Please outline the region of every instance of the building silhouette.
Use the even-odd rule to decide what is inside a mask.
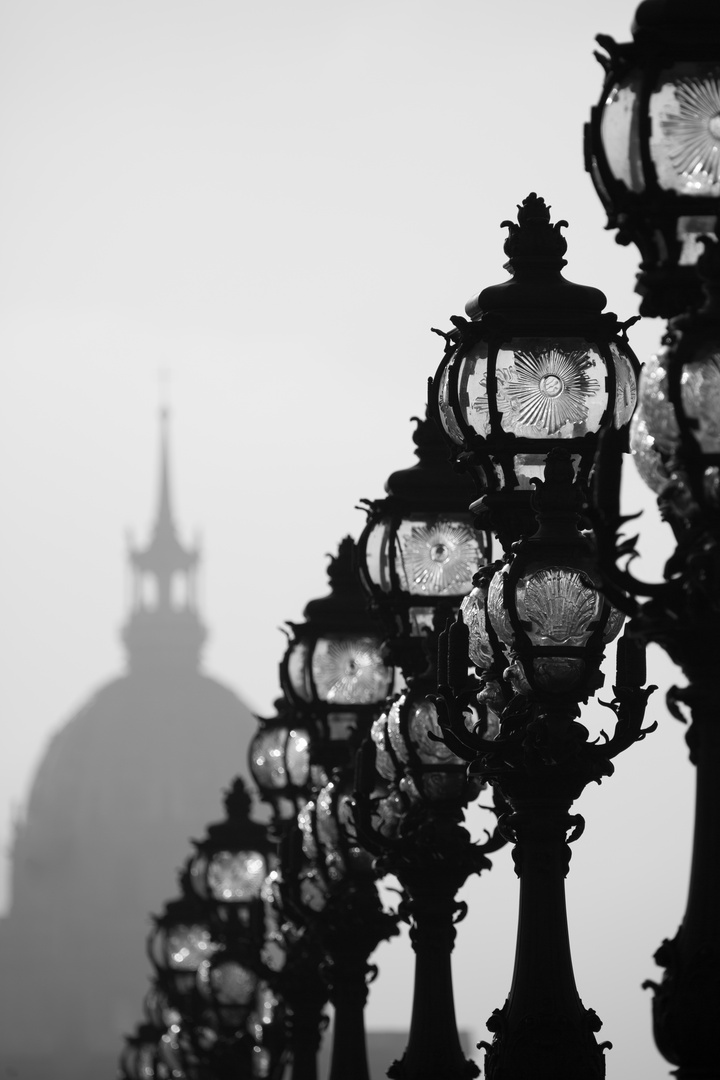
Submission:
[[[17,825],[11,856],[12,887],[10,911],[0,922],[0,1076],[24,1080],[101,1080],[114,1078],[123,1035],[139,1020],[149,969],[144,950],[150,915],[177,893],[176,871],[189,853],[188,837],[202,837],[207,822],[221,815],[221,792],[233,775],[246,771],[247,747],[255,726],[250,712],[234,692],[202,672],[201,655],[206,633],[198,611],[195,584],[200,553],[181,544],[173,516],[168,454],[168,417],[161,413],[160,481],[155,522],[148,546],[128,551],[133,580],[132,606],[122,633],[127,659],[126,671],[100,688],[51,740],[32,784],[24,820]]]

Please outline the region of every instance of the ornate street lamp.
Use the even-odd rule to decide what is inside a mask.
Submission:
[[[580,706],[603,683],[600,668],[605,643],[620,632],[622,617],[601,594],[592,537],[579,528],[600,434],[613,431],[616,444],[624,442],[635,401],[637,364],[615,315],[603,315],[604,297],[597,290],[571,285],[561,278],[565,245],[543,202],[533,195],[524,201],[505,247],[514,281],[485,290],[467,308],[474,321],[456,320],[431,395],[447,436],[487,490],[482,502],[508,553],[504,562],[481,571],[445,644],[436,705],[448,747],[471,763],[471,775],[492,783],[509,807],[499,826],[515,846],[513,854],[521,892],[515,967],[508,1000],[487,1022],[495,1038],[485,1046],[487,1078],[529,1080],[595,1080],[605,1075],[603,1049],[593,1037],[601,1022],[578,997],[571,961],[564,890],[570,855],[568,844],[582,833],[583,820],[569,810],[587,784],[613,772],[611,758],[646,734],[641,727],[647,695],[642,648],[626,635],[618,645],[618,671],[612,708],[618,719],[613,737],[593,742],[579,720]],[[487,710],[487,724],[468,728],[467,711],[470,706]],[[478,666],[482,691],[466,676],[469,655]]]
[[[311,778],[310,767],[310,733],[306,726],[297,723],[294,711],[285,698],[281,697],[275,702],[276,714],[270,718],[257,718],[259,726],[250,744],[248,757],[250,770],[262,799],[272,807],[273,815],[271,826],[280,835],[286,825],[296,819],[298,814],[309,798]]]
[[[452,318],[455,329],[446,335],[445,355],[430,389],[430,406],[458,460],[469,467],[484,498],[478,508],[488,513],[490,523],[506,550],[515,539],[535,528],[530,502],[532,483],[542,476],[546,455],[559,444],[569,452],[577,480],[587,484],[592,469],[600,433],[611,425],[626,431],[635,406],[638,364],[624,333],[633,320],[621,325],[614,314],[603,312],[606,299],[599,290],[569,282],[561,274],[567,244],[559,229],[567,222],[550,223],[549,207],[532,192],[518,209],[518,224],[503,222],[510,230],[504,246],[511,281],[485,289],[465,306],[470,319]]]
[[[700,311],[672,319],[662,352],[645,366],[641,380],[639,417],[630,440],[640,475],[658,495],[658,502],[676,537],[676,548],[666,565],[663,583],[640,582],[628,569],[635,543],[618,535],[624,524],[617,505],[603,495],[605,462],[601,459],[597,533],[608,583],[623,600],[637,630],[646,640],[658,642],[687,677],[688,686],[669,690],[667,701],[671,713],[684,721],[686,708],[692,721],[686,738],[697,774],[696,808],[691,873],[686,910],[675,939],[664,942],[654,958],[665,970],[661,984],[645,983],[654,989],[653,1022],[658,1050],[678,1068],[676,1075],[683,1080],[717,1077],[716,1017],[720,1012],[720,927],[716,918],[720,903],[720,733],[717,722],[717,660],[720,641],[720,436],[718,432],[720,373],[720,246],[710,240],[696,267],[707,297]],[[610,476],[607,489],[617,486],[617,478]]]
[[[593,110],[586,132],[586,166],[608,215],[608,227],[616,230],[619,244],[636,243],[642,257],[637,289],[643,299],[640,309],[643,315],[671,317],[696,305],[701,297],[695,268],[702,249],[698,239],[706,235],[717,238],[720,190],[720,22],[712,0],[644,0],[636,11],[630,43],[620,45],[604,34],[596,38],[608,55],[595,54],[605,69],[605,80],[599,104]]]
[[[337,556],[331,559],[328,574],[332,592],[326,597],[308,602],[304,612],[306,622],[299,624],[289,623],[292,634],[281,668],[281,685],[298,723],[312,724],[310,749],[312,765],[321,764],[324,775],[318,774],[314,782],[317,789],[328,780],[332,767],[351,767],[355,749],[377,714],[378,708],[392,688],[394,673],[382,656],[382,627],[367,611],[367,602],[357,576],[354,541],[347,536],[340,544]]]
[[[437,688],[437,640],[448,618],[455,614],[478,566],[485,561],[489,542],[475,527],[470,504],[474,488],[468,475],[452,469],[447,448],[437,424],[429,418],[419,422],[414,437],[418,462],[411,468],[392,473],[386,484],[387,498],[368,503],[368,521],[359,542],[361,575],[374,606],[386,624],[386,653],[401,667],[408,686],[387,703],[360,753],[355,798],[357,825],[362,841],[376,856],[382,871],[396,874],[405,893],[401,911],[411,924],[411,939],[416,956],[413,1002],[408,1046],[401,1060],[392,1064],[391,1075],[409,1080],[433,1074],[460,1079],[477,1074],[475,1065],[465,1060],[457,1031],[451,969],[456,923],[466,909],[455,897],[469,875],[491,866],[485,852],[505,843],[501,838],[483,847],[472,843],[463,823],[464,810],[483,785],[467,779],[467,764],[442,742],[435,707],[426,697]]]

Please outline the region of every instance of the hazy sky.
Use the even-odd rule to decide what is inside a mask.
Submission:
[[[46,739],[123,660],[116,632],[126,616],[125,531],[145,540],[155,497],[160,371],[169,371],[176,506],[185,537],[201,531],[204,551],[203,610],[212,632],[206,665],[262,712],[271,708],[284,641],[277,628],[325,590],[326,553],[362,526],[357,500],[380,495],[387,473],[412,462],[410,416],[421,411],[443,344],[431,334],[485,285],[504,280],[501,221],[534,189],[568,222],[568,277],[604,289],[611,309],[626,319],[638,310],[633,288],[638,253],[616,246],[583,166],[582,127],[600,92],[602,73],[592,54],[598,31],[627,40],[634,7],[626,0],[489,3],[485,0],[269,0],[23,0],[0,7],[0,324],[3,529],[0,554],[4,577],[0,838],[7,845],[12,805],[22,804]],[[668,719],[659,692],[653,706],[662,730],[618,762],[618,775],[584,798],[588,829],[575,851],[568,892],[580,993],[605,1021],[602,1036],[616,1042],[607,1069],[612,1080],[668,1074],[652,1045],[641,979],[657,972],[650,957],[663,936],[674,934],[684,903],[692,782],[679,725]],[[461,929],[457,973],[459,1018],[481,1038],[485,1017],[504,1000],[511,974],[516,885],[505,852],[491,875],[467,891],[473,912]],[[378,1027],[406,1027],[409,954],[394,944],[373,993],[369,1020]],[[654,351],[662,326],[648,321],[631,334],[640,359]],[[657,571],[660,540],[650,512],[644,523]],[[674,676],[659,652],[654,677],[665,690]]]

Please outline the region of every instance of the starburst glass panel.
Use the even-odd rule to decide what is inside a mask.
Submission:
[[[246,902],[259,897],[264,880],[267,874],[267,864],[263,856],[257,851],[248,850],[239,852],[223,851],[216,854],[210,861],[207,874],[209,887],[214,898],[226,902]]]
[[[213,941],[209,930],[200,924],[174,926],[168,933],[167,937],[168,947],[168,956],[171,967],[176,970],[197,970],[201,963],[215,952],[219,946]]]
[[[637,403],[637,381],[633,367],[628,356],[618,346],[615,342],[610,342],[610,349],[615,369],[616,387],[616,397],[614,415],[614,426],[619,430],[629,423]]]
[[[464,621],[469,633],[469,657],[473,664],[482,669],[489,667],[493,661],[493,652],[487,632],[485,606],[485,592],[479,588],[474,588],[462,602],[461,609]]]
[[[452,441],[457,445],[462,445],[463,438],[452,408],[449,395],[449,375],[452,363],[445,366],[440,377],[438,398],[440,419],[443,428]]]
[[[396,571],[402,588],[414,595],[441,596],[457,596],[468,592],[472,585],[472,578],[482,561],[482,554],[476,534],[469,524],[460,520],[440,517],[433,520],[403,520],[398,527],[397,540]]]
[[[554,566],[544,568],[519,580],[516,589],[516,601],[519,619],[530,627],[525,631],[534,645],[544,647],[572,646],[579,647],[587,642],[598,619],[604,599],[587,576],[574,568]]]
[[[708,345],[698,356],[684,366],[681,378],[681,397],[683,409],[686,416],[697,424],[694,434],[702,452],[708,454],[720,454],[720,342]]]
[[[520,437],[541,439],[550,438],[572,438],[598,431],[608,402],[605,364],[601,355],[595,347],[581,339],[518,338],[499,350],[497,361],[497,406],[502,415],[502,429]]]
[[[650,96],[649,107],[651,123],[650,152],[661,188],[690,196],[713,197],[720,195],[720,68],[706,66],[699,71],[695,65],[676,65],[661,76],[657,90]]]
[[[460,363],[458,378],[458,399],[461,412],[469,426],[479,435],[486,436],[490,433],[491,427],[487,392],[488,358],[487,342],[480,342],[469,349]]]
[[[392,669],[385,665],[381,655],[379,639],[369,636],[353,637],[319,638],[312,656],[312,674],[319,700],[339,705],[357,705],[370,704],[382,701],[389,691],[392,679]]]
[[[641,192],[645,189],[640,151],[639,126],[639,83],[636,77],[619,81],[611,90],[605,102],[602,114],[600,128],[601,139],[610,169],[615,179],[625,184],[628,189],[634,192]]]

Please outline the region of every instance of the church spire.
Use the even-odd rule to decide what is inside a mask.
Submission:
[[[174,645],[184,644],[181,650],[187,659],[188,645],[196,652],[195,663],[199,657],[199,650],[205,635],[196,610],[196,575],[199,559],[198,548],[186,548],[179,539],[172,508],[169,450],[169,413],[166,407],[160,410],[160,462],[158,496],[154,524],[149,542],[143,549],[130,546],[129,558],[133,574],[133,603],[131,615],[123,634],[133,664],[141,660],[145,667],[150,655],[141,657],[140,652],[149,648],[152,655],[156,656],[160,642],[162,657],[178,652]]]

